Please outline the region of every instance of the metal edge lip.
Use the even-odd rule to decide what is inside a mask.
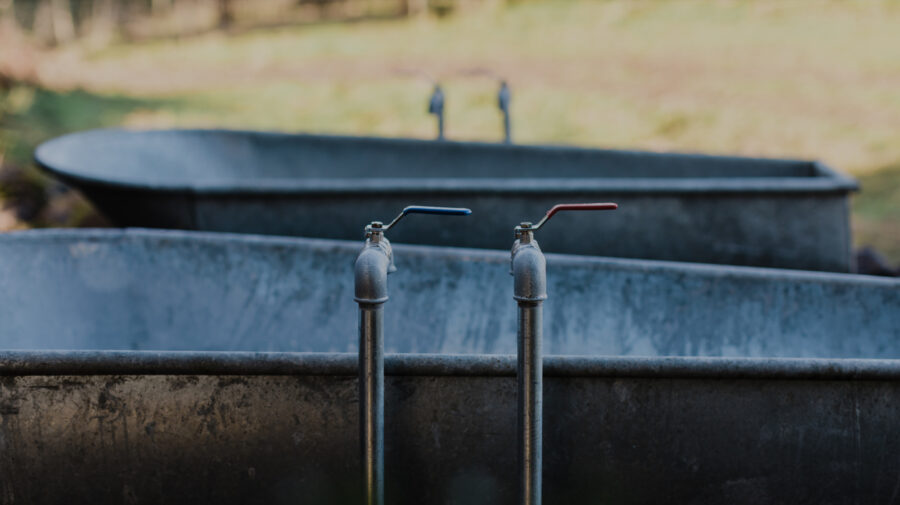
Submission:
[[[788,163],[816,163],[811,159],[766,157],[762,156],[743,156],[723,154],[711,154],[699,152],[663,151],[652,151],[633,149],[616,149],[600,147],[565,144],[532,144],[462,140],[403,137],[354,135],[335,133],[317,133],[289,132],[273,130],[255,130],[220,128],[183,128],[147,129],[120,127],[108,127],[69,132],[45,141],[38,146],[38,150],[44,145],[48,145],[64,138],[73,138],[104,134],[209,134],[246,135],[260,137],[315,140],[329,142],[358,142],[372,144],[391,144],[411,146],[439,145],[445,147],[513,151],[529,150],[579,154],[588,152],[601,153],[610,153],[637,156],[672,157],[686,159],[709,159],[733,161],[752,161]]]
[[[89,241],[110,242],[118,240],[156,240],[162,242],[192,242],[216,245],[224,245],[232,243],[241,243],[249,245],[280,247],[291,247],[304,246],[316,251],[330,251],[336,249],[343,249],[356,252],[362,247],[363,231],[360,227],[360,241],[307,237],[298,237],[279,235],[247,234],[230,232],[127,227],[129,228],[52,228],[16,230],[0,234],[0,244],[7,242],[52,241],[56,240],[69,241]]]
[[[300,134],[260,131],[200,129],[170,130],[131,130],[114,128],[88,130],[63,135],[41,143],[35,150],[33,159],[40,168],[71,183],[81,182],[101,187],[205,195],[227,193],[248,194],[305,194],[309,193],[364,194],[374,191],[389,191],[399,193],[429,191],[439,193],[477,193],[500,194],[513,192],[570,193],[590,191],[619,192],[703,193],[760,192],[784,193],[809,192],[845,192],[858,190],[858,181],[837,172],[818,161],[683,153],[663,153],[648,151],[603,149],[572,146],[482,143],[401,138]],[[731,161],[762,161],[813,164],[817,177],[755,177],[635,178],[512,178],[417,178],[313,179],[275,178],[264,180],[226,179],[199,181],[189,184],[183,182],[137,181],[131,179],[88,175],[64,168],[54,168],[44,161],[44,152],[58,142],[70,141],[74,138],[109,133],[207,133],[246,134],[267,137],[283,137],[407,145],[424,145],[437,142],[442,145],[480,149],[590,153],[610,152],[624,155]]]
[[[857,191],[860,189],[860,185],[857,179],[842,173],[832,168],[828,165],[820,160],[812,161],[815,170],[824,177],[826,177],[836,181],[845,188],[851,191]]]
[[[787,281],[798,283],[807,282],[838,284],[849,282],[875,287],[896,288],[900,289],[900,278],[824,271],[789,269],[740,265],[733,265],[646,259],[577,255],[547,252],[548,268],[552,268],[554,264],[579,267],[608,266],[620,270],[650,272],[659,271],[676,272],[681,274],[689,272],[693,275],[720,278],[738,278]]]
[[[253,245],[280,247],[294,247],[302,244],[319,251],[343,250],[356,253],[362,246],[362,238],[358,241],[333,239],[233,233],[229,232],[174,230],[134,228],[37,229],[13,231],[0,235],[0,244],[9,241],[74,240],[156,239],[163,241],[193,241],[211,244],[225,244],[237,242]],[[607,266],[622,270],[649,271],[662,269],[677,272],[689,271],[694,274],[718,277],[739,277],[774,278],[799,282],[858,283],[889,288],[900,288],[900,278],[880,277],[856,274],[732,265],[724,265],[688,262],[565,254],[545,252],[548,260],[548,268],[552,269],[554,264],[584,267]],[[406,255],[438,257],[499,264],[509,267],[509,250],[468,248],[392,243],[394,249]]]
[[[0,376],[47,375],[296,375],[356,376],[358,369],[356,353],[278,353],[183,351],[49,351],[0,351]],[[900,359],[749,358],[680,357],[547,356],[544,360],[545,377],[586,377],[606,378],[760,380],[900,380]],[[513,377],[516,372],[515,355],[498,355],[388,354],[385,358],[385,371],[388,376],[484,376]]]
[[[848,178],[811,179],[798,177],[720,178],[613,178],[606,179],[576,178],[483,179],[467,178],[369,178],[348,180],[324,179],[299,179],[278,178],[251,181],[238,179],[212,182],[198,181],[191,185],[178,183],[140,182],[125,179],[103,178],[54,169],[36,158],[36,162],[42,169],[72,185],[86,184],[102,188],[160,192],[170,194],[188,194],[213,197],[217,195],[295,195],[324,194],[343,195],[404,194],[428,192],[436,194],[488,194],[531,193],[545,195],[584,194],[588,192],[620,193],[703,194],[754,193],[845,193],[859,189],[856,181]]]
[[[376,195],[430,192],[437,194],[494,194],[531,193],[543,195],[582,194],[591,192],[610,193],[714,194],[743,193],[843,193],[858,189],[854,180],[848,182],[838,178],[767,177],[719,178],[702,178],[426,178],[357,178],[350,180],[326,179],[272,179],[268,180],[199,182],[185,189],[198,195],[237,194],[251,195],[258,194],[287,195],[293,194]]]

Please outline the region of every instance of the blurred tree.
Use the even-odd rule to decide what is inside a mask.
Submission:
[[[160,17],[170,12],[172,8],[174,0],[151,0],[151,15],[155,17]]]
[[[234,15],[232,7],[232,0],[216,0],[217,4],[218,14],[217,18],[218,20],[218,27],[221,29],[227,29],[234,23]]]
[[[416,17],[424,15],[428,13],[428,0],[404,0],[401,4],[402,14],[406,16]]]
[[[13,0],[0,0],[0,90],[8,89],[18,82],[37,82],[35,64],[36,56],[34,48],[28,42],[17,23],[15,15],[15,5]]]
[[[40,0],[35,10],[33,31],[40,41],[49,45],[58,45],[74,40],[75,36],[75,29],[70,0]]]
[[[76,32],[72,12],[72,5],[70,0],[51,0],[51,11],[53,15],[54,38],[56,43],[61,44],[75,39]]]
[[[13,2],[16,7],[15,15],[21,28],[31,32],[35,40],[47,45],[60,45],[85,36],[93,45],[105,45],[120,36],[126,39],[140,39],[198,34],[214,29],[229,29],[237,25],[249,27],[255,24],[263,26],[298,21],[357,19],[369,16],[413,16],[431,13],[445,14],[453,10],[453,5],[461,0],[16,0],[0,0],[0,17],[4,17],[3,10],[12,11]],[[462,0],[470,2],[483,2],[487,0]]]
[[[116,2],[113,0],[93,0],[91,4],[90,24],[89,36],[92,42],[96,44],[106,44],[112,39],[115,33],[117,12]]]

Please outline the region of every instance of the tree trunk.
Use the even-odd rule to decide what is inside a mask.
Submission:
[[[14,0],[0,0],[0,23],[12,21],[14,24],[15,20],[15,9]]]
[[[425,16],[428,11],[428,4],[427,0],[402,0],[402,7],[405,15],[411,17]]]
[[[62,44],[74,40],[75,36],[75,28],[72,13],[72,8],[70,0],[52,0],[51,4],[52,8],[52,21],[54,38],[57,44]]]
[[[218,27],[221,29],[228,29],[233,24],[234,18],[231,0],[217,0],[218,10]]]
[[[7,89],[17,83],[38,83],[36,68],[36,62],[37,56],[31,44],[16,21],[12,0],[0,0],[0,89]],[[0,108],[2,108],[2,100],[0,100]]]
[[[116,22],[116,10],[114,0],[93,0],[91,7],[90,32],[90,38],[93,43],[102,45],[108,43],[112,38],[115,32]]]
[[[32,29],[34,36],[42,43],[50,45],[55,44],[54,36],[53,17],[51,0],[39,0],[35,8]]]
[[[151,0],[151,15],[154,17],[161,17],[169,13],[172,7],[172,0]]]

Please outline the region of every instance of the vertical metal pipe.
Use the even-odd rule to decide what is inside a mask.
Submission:
[[[470,209],[424,206],[408,206],[385,227],[382,222],[374,221],[366,227],[366,242],[356,261],[354,269],[354,299],[359,305],[359,371],[358,375],[360,436],[363,492],[365,505],[383,505],[385,473],[384,460],[384,355],[383,304],[389,299],[387,280],[388,274],[395,271],[392,248],[384,233],[406,215],[412,213],[442,215],[470,215]],[[442,93],[436,85],[435,93],[442,108]]]
[[[512,143],[511,136],[511,124],[510,115],[508,109],[504,111],[504,123],[505,139],[505,143],[509,144]]]
[[[367,241],[355,264],[355,300],[359,306],[359,414],[363,494],[365,505],[382,505],[384,501],[384,345],[383,323],[384,303],[388,300],[387,277],[392,265],[390,244],[380,231],[372,231],[367,228]]]
[[[360,435],[362,454],[364,493],[365,505],[383,505],[384,501],[384,355],[383,332],[383,305],[359,303],[359,347],[360,351],[359,376]]]
[[[560,204],[553,206],[535,226],[530,222],[523,222],[515,228],[516,239],[511,251],[511,273],[514,279],[514,298],[518,303],[518,358],[517,367],[518,389],[518,420],[520,480],[520,505],[541,505],[542,453],[542,304],[547,298],[546,260],[533,234],[560,210],[612,210],[618,207],[613,203],[587,203],[583,204]],[[501,108],[508,103],[508,89],[503,82],[500,97]]]
[[[504,139],[507,144],[511,143],[511,126],[510,111],[511,93],[508,85],[506,81],[501,81],[500,90],[498,94],[498,105],[503,114],[504,124]]]
[[[541,505],[542,454],[542,303],[547,298],[546,279],[546,260],[530,228],[530,223],[523,223],[515,229],[517,238],[512,250],[511,273],[514,279],[514,298],[518,304],[518,345],[517,368],[518,396],[518,427],[519,505]]]
[[[392,248],[384,233],[409,213],[462,216],[471,214],[470,209],[423,206],[406,206],[401,213],[385,227],[381,221],[373,221],[366,228],[366,242],[356,261],[354,269],[354,299],[359,305],[359,368],[358,375],[360,436],[363,492],[365,505],[383,505],[385,473],[384,460],[384,355],[383,304],[389,299],[387,280],[388,274],[395,271]],[[431,108],[443,110],[443,98],[440,87],[436,86]]]
[[[518,446],[520,470],[520,505],[541,505],[542,444],[542,301],[518,301],[518,357],[517,361],[518,397]]]

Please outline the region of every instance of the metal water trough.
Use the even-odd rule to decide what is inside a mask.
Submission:
[[[0,435],[0,503],[356,503],[359,476],[356,371],[356,306],[353,300],[353,261],[362,243],[178,232],[113,231],[27,231],[0,236]],[[548,299],[545,303],[545,353],[545,364],[544,421],[544,495],[546,503],[664,503],[744,504],[775,503],[889,503],[898,496],[900,465],[900,280],[848,275],[552,255],[548,255]],[[397,504],[514,503],[516,491],[515,378],[515,313],[507,253],[394,245],[397,273],[391,276],[391,298],[385,306],[386,348],[396,354],[387,356],[386,438],[387,502]]]
[[[360,225],[379,215],[390,216],[409,202],[472,208],[478,218],[441,229],[426,222],[405,226],[395,237],[397,241],[464,247],[507,249],[509,224],[560,201],[618,201],[623,209],[596,226],[588,227],[589,216],[565,216],[544,238],[562,253],[848,272],[851,264],[848,196],[857,183],[818,162],[589,149],[582,148],[284,134],[240,131],[144,131],[98,130],[67,135],[40,145],[35,154],[38,164],[84,192],[100,210],[119,225],[289,235],[357,240],[360,236]]]

